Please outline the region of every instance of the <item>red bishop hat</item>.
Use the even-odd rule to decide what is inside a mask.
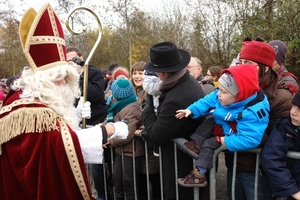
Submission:
[[[21,19],[19,30],[19,34],[23,50],[24,53],[30,67],[34,70],[43,70],[51,68],[56,66],[61,65],[67,64],[66,57],[66,50],[63,29],[60,20],[54,10],[48,2],[39,10],[38,14],[33,8],[28,9]]]

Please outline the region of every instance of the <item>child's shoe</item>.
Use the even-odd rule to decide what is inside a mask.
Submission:
[[[200,151],[200,147],[196,144],[195,140],[193,140],[189,141],[183,138],[177,138],[174,140],[178,147],[180,149],[186,153],[190,156],[195,159],[198,159]]]
[[[206,187],[207,185],[207,181],[205,175],[206,174],[200,174],[197,168],[195,168],[184,178],[178,178],[178,184],[184,187]]]

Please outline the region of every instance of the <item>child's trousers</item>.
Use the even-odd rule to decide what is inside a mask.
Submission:
[[[191,135],[191,139],[195,140],[197,145],[200,147],[200,151],[198,159],[195,161],[195,165],[203,168],[210,169],[212,168],[212,163],[213,151],[222,145],[220,144],[222,143],[217,142],[216,138],[213,134],[214,126],[215,125],[214,118],[210,116],[206,118],[206,119],[197,129],[195,133]]]

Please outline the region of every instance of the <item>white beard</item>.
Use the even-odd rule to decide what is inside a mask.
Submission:
[[[43,71],[32,71],[29,67],[25,67],[20,78],[15,81],[14,86],[14,90],[22,89],[23,91],[20,97],[26,99],[33,101],[34,99],[38,99],[42,102],[46,104],[52,109],[56,112],[63,117],[67,124],[68,124],[74,129],[79,129],[79,122],[74,105],[74,100],[80,96],[80,91],[78,85],[79,76],[75,69],[71,66],[66,64],[66,65],[57,66]],[[66,79],[66,85],[56,85],[55,82]]]
[[[75,100],[75,98],[74,94],[73,94],[69,84],[68,84],[64,86],[56,86],[55,92],[54,92],[58,98],[53,99],[53,102],[49,104],[49,107],[62,116],[66,121],[73,129],[78,130],[79,128],[79,122],[76,113],[76,109],[73,104]]]

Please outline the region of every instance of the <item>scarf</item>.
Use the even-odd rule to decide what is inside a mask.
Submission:
[[[213,82],[215,87],[218,88],[219,86],[219,82],[217,81],[215,81]]]
[[[161,91],[172,88],[173,87],[174,87],[181,77],[185,74],[187,69],[185,68],[177,72],[173,73],[171,73],[169,77],[165,80],[162,82],[161,83],[159,90]]]
[[[125,107],[128,105],[137,101],[137,98],[135,94],[134,94],[129,97],[125,99],[114,102],[108,109],[107,123],[108,122],[114,122],[113,118],[114,118],[115,115]]]

